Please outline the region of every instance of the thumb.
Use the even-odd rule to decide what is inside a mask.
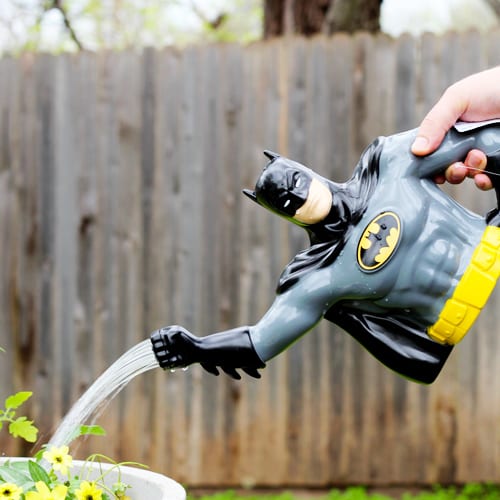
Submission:
[[[437,149],[443,140],[445,135],[454,124],[458,117],[455,117],[444,120],[443,119],[437,120],[429,113],[422,122],[419,128],[415,139],[410,150],[416,155],[426,155],[431,153]]]
[[[464,110],[460,99],[455,99],[451,93],[445,93],[435,106],[428,113],[421,123],[414,141],[411,148],[412,153],[419,155],[425,155],[431,153],[437,149],[441,143],[445,135],[461,116]]]

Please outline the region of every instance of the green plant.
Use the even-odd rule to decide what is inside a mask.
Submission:
[[[16,410],[32,396],[32,392],[26,391],[22,391],[7,397],[4,403],[4,408],[0,410],[0,431],[7,422],[8,424],[8,432],[14,437],[19,437],[31,443],[35,442],[37,438],[38,430],[33,424],[33,421],[29,420],[24,416],[16,416]]]
[[[120,466],[125,465],[143,466],[133,462],[118,463],[103,455],[97,454],[91,455],[80,469],[78,474],[72,474],[73,459],[69,452],[69,446],[56,447],[52,446],[43,449],[35,455],[33,459],[23,460],[15,459],[6,461],[0,468],[0,500],[130,500],[126,493],[130,487],[120,479]],[[78,431],[77,435],[92,434],[103,435],[104,431],[98,426],[83,426]],[[111,485],[106,484],[106,476],[113,470],[117,470],[119,480]],[[112,463],[114,467],[104,470],[99,467],[103,462]],[[99,472],[97,479],[90,475],[95,470],[95,463]]]
[[[69,447],[65,445],[60,447],[45,446],[31,459],[11,459],[0,465],[0,500],[130,500],[126,493],[130,486],[121,481],[120,472],[120,465],[143,466],[133,462],[117,463],[104,455],[94,454],[89,457],[76,475],[71,473],[73,459],[69,452]],[[31,443],[37,440],[38,430],[31,420],[24,416],[17,415],[17,410],[32,396],[32,392],[22,391],[7,397],[4,403],[4,408],[0,410],[0,430],[7,424],[10,435],[15,438],[21,438]],[[89,426],[83,425],[78,427],[72,435],[70,441],[85,435],[106,435],[101,426],[93,425]],[[117,471],[119,480],[111,485],[106,484],[106,476],[112,471]],[[103,462],[112,463],[113,467],[104,470],[98,466]],[[89,474],[96,469],[101,473],[96,477]]]
[[[28,391],[21,391],[7,397],[4,403],[4,408],[0,410],[0,432],[4,425],[8,423],[8,430],[11,435],[16,438],[19,437],[31,443],[35,442],[37,438],[38,430],[33,424],[33,421],[28,420],[26,416],[16,416],[17,410],[32,396],[32,392]],[[0,352],[5,352],[5,350],[0,346]]]
[[[422,491],[415,493],[404,493],[397,497],[369,491],[365,488],[361,486],[354,486],[343,489],[335,489],[319,497],[317,492],[312,492],[309,498],[307,494],[294,495],[291,493],[269,494],[262,495],[245,493],[240,495],[232,490],[196,497],[191,495],[189,500],[395,500],[396,497],[400,500],[500,500],[500,490],[499,486],[488,483],[470,483],[462,487],[454,486],[434,486],[430,491]]]
[[[200,496],[195,499],[198,500],[296,500],[296,497],[290,492],[282,492],[278,494],[254,494],[246,493],[243,495],[239,495],[236,491],[232,490],[227,490],[225,491],[219,492],[207,495]],[[190,495],[187,500],[193,500],[196,498]]]
[[[500,490],[498,486],[490,483],[469,483],[462,487],[454,486],[450,486],[444,487],[436,484],[431,491],[420,493],[414,496],[407,494],[403,495],[401,500],[496,500],[500,499]]]
[[[32,460],[11,460],[0,466],[0,490],[0,499],[11,500],[106,500],[115,499],[128,500],[126,493],[129,486],[120,480],[109,487],[104,480],[113,468],[100,473],[97,478],[91,479],[90,474],[94,467],[90,466],[96,462],[100,464],[104,461],[114,464],[119,473],[120,466],[126,463],[119,464],[104,456],[96,454],[89,457],[77,475],[73,475],[70,470],[74,464],[67,446],[58,447],[52,447]],[[41,464],[42,460],[46,461],[49,465],[48,469]],[[126,465],[141,465],[127,462]]]
[[[381,494],[377,493],[369,494],[364,487],[358,486],[354,487],[350,487],[343,491],[337,490],[332,490],[325,499],[328,500],[365,500],[369,498],[373,500],[390,500],[391,497]]]

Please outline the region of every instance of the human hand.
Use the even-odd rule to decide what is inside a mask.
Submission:
[[[493,186],[491,179],[488,175],[482,172],[485,168],[487,163],[486,155],[481,151],[473,148],[468,154],[464,162],[457,162],[449,166],[443,175],[438,176],[434,179],[437,184],[442,184],[446,181],[452,184],[458,184],[464,181],[468,177],[473,179],[476,186],[482,190],[490,190]]]
[[[411,150],[415,155],[424,156],[433,152],[438,148],[449,129],[459,120],[472,122],[486,120],[500,117],[500,90],[498,86],[500,75],[500,66],[474,74],[459,81],[450,86],[426,116],[421,123]],[[492,185],[490,178],[479,171],[486,166],[486,156],[478,150],[472,150],[463,163],[456,163],[450,166],[444,175],[436,179],[437,183],[447,181],[455,184],[461,182],[467,177],[473,177],[476,185],[482,190],[491,189]]]
[[[459,120],[471,122],[488,120],[500,117],[500,90],[498,83],[500,76],[500,66],[477,73],[458,81],[446,89],[442,96],[421,122],[415,141],[412,146],[412,152],[419,156],[429,154],[437,149],[449,129]]]

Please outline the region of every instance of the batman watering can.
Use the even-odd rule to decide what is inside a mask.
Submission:
[[[310,247],[299,253],[285,268],[279,279],[274,302],[258,323],[200,337],[195,336],[180,326],[168,326],[153,333],[151,339],[155,355],[162,368],[177,368],[199,363],[209,372],[217,375],[220,369],[235,378],[240,378],[239,369],[254,377],[260,377],[259,369],[324,319],[335,323],[357,340],[381,362],[404,377],[423,383],[432,383],[440,372],[453,348],[471,329],[494,288],[500,272],[500,220],[497,207],[484,216],[473,213],[453,200],[436,185],[433,179],[454,162],[464,160],[469,150],[476,148],[487,154],[489,171],[499,200],[499,183],[495,174],[500,173],[500,124],[487,122],[470,126],[458,124],[447,134],[440,148],[427,157],[416,157],[409,151],[417,132],[413,130],[375,140],[363,153],[350,179],[342,183],[336,183],[319,175],[305,166],[271,152],[265,153],[269,160],[253,189],[243,192],[257,204],[304,228],[310,238]]]

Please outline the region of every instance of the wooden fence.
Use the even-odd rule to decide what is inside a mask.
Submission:
[[[176,50],[48,56],[40,55],[0,60],[0,343],[7,351],[0,355],[0,397],[19,389],[35,391],[28,411],[42,430],[41,442],[46,441],[64,413],[92,381],[124,352],[162,325],[181,324],[199,335],[256,322],[270,305],[279,273],[292,256],[307,244],[305,234],[243,198],[241,188],[252,187],[265,162],[261,150],[270,149],[303,162],[336,181],[347,180],[362,150],[376,137],[414,127],[447,85],[461,77],[500,62],[500,32],[484,36],[471,34],[392,39],[364,34],[307,40],[298,38],[249,45],[209,45]],[[498,331],[500,296],[493,296],[474,331],[455,350],[439,379],[430,387],[409,383],[381,366],[343,332],[329,324],[321,325],[268,365],[260,381],[247,378],[239,382],[207,374],[197,367],[173,373],[157,370],[136,378],[108,407],[99,420],[109,438],[93,438],[79,447],[78,456],[98,450],[115,458],[137,460],[192,487],[264,486],[273,487],[325,487],[355,483],[408,485],[499,479],[500,377]],[[494,199],[467,184],[451,191],[462,203],[481,213],[491,207]],[[0,453],[28,453],[1,431]]]

